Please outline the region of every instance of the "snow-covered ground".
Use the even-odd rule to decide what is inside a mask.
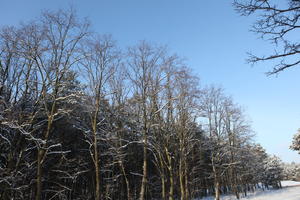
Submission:
[[[300,186],[300,182],[292,181],[283,181],[281,182],[282,186],[283,187],[296,186]]]
[[[290,181],[282,181],[282,183],[283,189],[278,190],[258,191],[254,193],[250,194],[246,197],[241,198],[241,200],[300,200],[300,182]],[[224,196],[220,199],[223,200],[235,200],[237,199],[233,196]],[[214,200],[214,198],[212,197],[208,197],[200,200]]]

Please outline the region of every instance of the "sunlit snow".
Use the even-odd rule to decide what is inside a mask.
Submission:
[[[250,193],[247,197],[242,197],[241,200],[300,200],[300,182],[290,181],[282,181],[282,184],[283,188],[278,190],[258,191],[254,193]],[[223,196],[222,195],[221,200],[235,200],[237,199],[233,196]],[[214,200],[214,197],[208,197],[206,198],[200,200]]]

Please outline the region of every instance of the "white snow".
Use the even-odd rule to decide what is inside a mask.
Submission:
[[[300,186],[300,182],[292,181],[281,181],[282,187],[293,186]]]
[[[282,184],[283,188],[278,190],[258,191],[254,193],[249,193],[248,197],[243,197],[239,200],[300,200],[300,182],[290,181],[282,181]],[[235,196],[230,195],[232,196],[223,196],[222,195],[221,200],[236,200]],[[208,197],[206,198],[200,200],[214,200],[214,197]]]

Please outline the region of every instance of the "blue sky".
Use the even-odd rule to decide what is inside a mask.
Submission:
[[[273,47],[265,41],[259,40],[258,36],[248,31],[254,19],[241,17],[236,13],[231,5],[231,1],[212,0],[208,1],[192,0],[187,1],[173,0],[76,0],[71,1],[63,0],[0,0],[0,25],[17,25],[21,21],[27,21],[39,16],[42,9],[49,9],[68,8],[71,4],[77,9],[79,17],[88,17],[92,23],[93,30],[99,33],[110,33],[121,47],[132,45],[143,39],[157,44],[168,45],[170,51],[186,58],[186,62],[200,78],[203,85],[214,84],[224,87],[227,94],[232,95],[235,101],[243,106],[252,121],[253,128],[257,134],[256,140],[266,148],[268,153],[279,155],[283,161],[289,162],[293,161],[300,162],[300,156],[295,152],[289,150],[293,135],[300,126],[300,86],[299,82],[300,66],[283,72],[277,76],[268,77],[263,73],[272,68],[272,63],[262,63],[252,67],[245,62],[247,52],[263,55],[273,51]]]

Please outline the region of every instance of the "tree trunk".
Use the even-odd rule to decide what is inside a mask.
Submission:
[[[41,164],[43,154],[42,149],[38,148],[38,152],[37,165],[37,176],[36,191],[35,200],[40,200],[41,198],[42,182],[42,162]]]
[[[188,173],[187,169],[188,171],[187,166],[187,162],[185,157],[184,160],[185,165],[184,165],[185,167],[184,172],[185,170],[185,199],[188,200],[189,198],[189,194],[188,179]]]
[[[146,179],[147,173],[147,160],[146,162],[147,150],[145,145],[144,148],[144,153],[143,168],[143,174],[141,187],[139,200],[140,198],[140,200],[144,200],[145,193],[145,189],[147,181],[147,177]]]
[[[171,156],[170,156],[168,151],[166,147],[165,150],[167,156],[168,162],[169,178],[170,185],[169,188],[169,200],[174,200],[174,179],[173,175],[172,160]]]
[[[95,181],[96,185],[95,192],[95,200],[100,200],[101,195],[100,190],[100,174],[98,149],[97,128],[97,119],[99,111],[100,101],[99,93],[98,92],[96,99],[96,109],[94,115],[92,119],[93,140],[93,147],[94,147],[93,151],[94,151],[92,156],[93,158],[95,170]]]
[[[55,100],[54,103],[52,105],[51,112],[48,118],[47,128],[44,139],[45,143],[40,145],[42,146],[40,147],[38,147],[38,151],[37,166],[37,179],[36,190],[36,194],[35,198],[36,200],[40,200],[41,199],[42,187],[42,164],[46,156],[46,151],[44,150],[47,146],[48,139],[50,134],[50,131],[52,126],[54,111],[56,104]],[[56,99],[56,96],[55,97]]]
[[[164,162],[162,156],[163,156],[159,151],[159,162],[161,170],[161,182],[162,190],[161,192],[162,200],[166,200],[166,186],[165,181],[166,179],[164,167]]]
[[[180,186],[181,200],[185,200],[185,190],[184,177],[183,162],[181,157],[180,159],[179,168],[179,172]]]
[[[147,115],[146,98],[145,96],[146,92],[146,88],[143,88],[143,99],[142,103],[143,115],[144,122],[143,123],[143,174],[141,186],[139,200],[144,200],[147,181],[147,149],[148,139],[147,135],[148,131],[147,125],[148,125]]]
[[[218,178],[215,178],[215,200],[220,200],[220,184]]]
[[[130,187],[129,181],[126,174],[124,167],[123,161],[121,160],[120,159],[119,164],[121,169],[125,180],[127,193],[127,200],[131,200],[131,196]]]
[[[94,133],[94,157],[95,173],[96,184],[95,195],[95,200],[100,200],[100,175],[98,155],[97,140],[96,136],[97,137],[96,133]]]
[[[215,200],[220,200],[220,184],[219,177],[216,167],[214,163],[214,157],[212,157],[212,161],[214,177],[214,184],[215,196]]]
[[[147,143],[147,135],[148,134],[144,133],[144,139],[143,156],[143,174],[141,188],[140,193],[139,200],[144,200],[145,192],[147,181],[147,145],[146,147]]]
[[[174,181],[173,174],[171,171],[170,176],[170,183],[169,196],[169,200],[174,200]]]
[[[164,175],[162,176],[161,177],[162,191],[162,200],[166,200],[165,189],[165,179]]]

